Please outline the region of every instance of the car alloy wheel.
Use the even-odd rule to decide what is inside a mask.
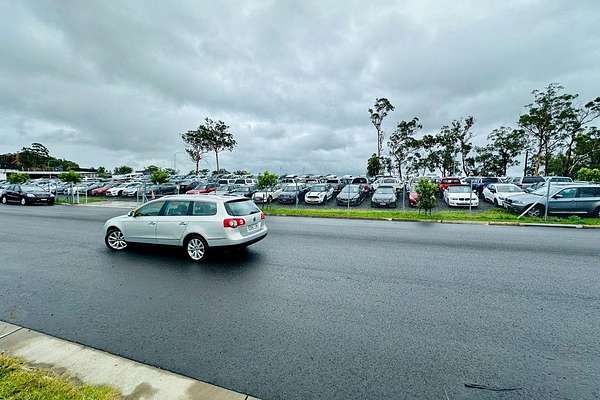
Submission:
[[[127,246],[127,242],[126,242],[122,233],[119,229],[110,229],[106,236],[106,243],[109,248],[113,250],[118,251],[125,249]]]
[[[206,254],[206,246],[203,240],[199,237],[193,237],[188,240],[186,246],[186,250],[188,255],[192,260],[197,262],[203,260]]]
[[[4,204],[7,204],[7,199],[6,197],[2,197],[1,201],[3,205]]]
[[[533,209],[529,210],[528,215],[528,216],[535,217],[540,217],[543,215],[544,211],[543,207],[541,206],[535,206]]]
[[[22,206],[25,206],[27,203],[25,198],[21,198],[20,203]]]

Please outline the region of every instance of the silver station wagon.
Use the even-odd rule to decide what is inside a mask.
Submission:
[[[115,251],[121,251],[127,248],[128,243],[140,243],[179,246],[183,248],[190,259],[198,262],[204,259],[209,249],[217,247],[234,246],[245,247],[262,240],[268,233],[264,213],[249,199],[242,197],[211,195],[178,195],[165,197],[146,203],[125,215],[111,218],[104,224],[105,242],[108,248]]]

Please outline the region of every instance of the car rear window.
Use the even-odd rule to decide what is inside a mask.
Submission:
[[[365,178],[354,178],[352,181],[353,184],[364,184],[368,183],[367,179]]]
[[[245,200],[241,199],[239,200],[229,201],[225,203],[225,208],[228,214],[232,216],[244,216],[260,212],[260,209],[250,200]]]

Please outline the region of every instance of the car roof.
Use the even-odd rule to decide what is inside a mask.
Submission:
[[[190,194],[170,195],[164,196],[156,200],[185,200],[189,201],[196,200],[207,200],[220,201],[225,202],[233,200],[250,200],[243,196],[223,195],[219,195],[211,193],[209,194]]]

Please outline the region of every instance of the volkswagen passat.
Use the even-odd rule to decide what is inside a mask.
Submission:
[[[234,246],[245,247],[262,240],[268,233],[265,216],[252,200],[242,197],[210,195],[178,195],[165,197],[147,203],[125,215],[109,219],[104,225],[106,246],[111,250],[120,251],[126,249],[129,243],[139,243],[178,246],[182,247],[192,261],[203,261],[209,249],[217,247]]]

